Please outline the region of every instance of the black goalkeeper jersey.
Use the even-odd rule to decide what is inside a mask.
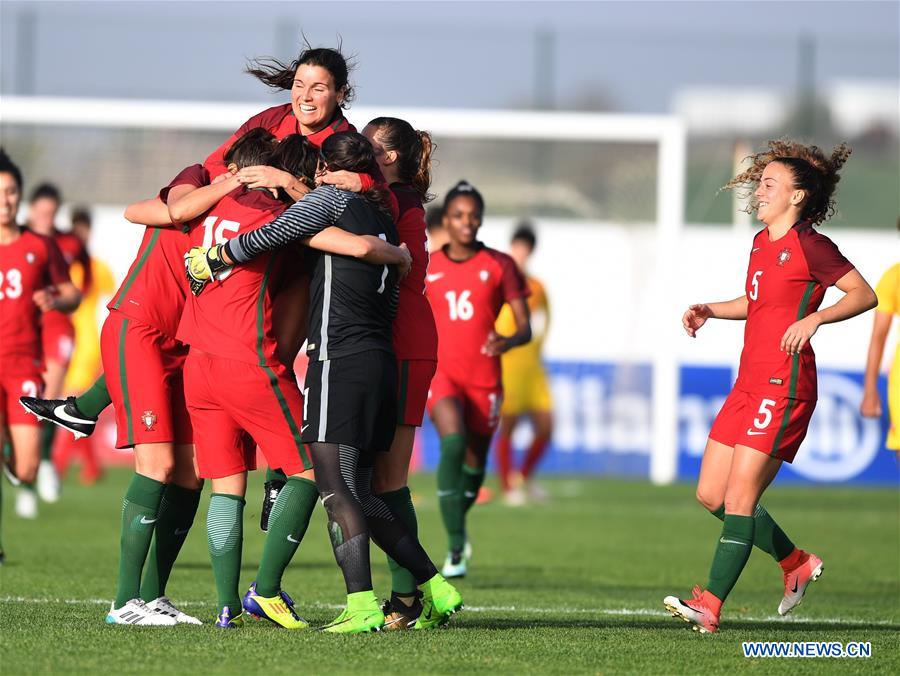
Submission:
[[[381,350],[392,353],[392,321],[396,312],[399,290],[396,269],[392,266],[377,266],[355,258],[311,250],[309,262],[311,273],[307,352],[311,360],[324,361],[370,350]],[[281,247],[292,241],[314,235],[332,224],[354,234],[376,236],[394,245],[399,245],[398,233],[391,217],[378,209],[362,196],[327,185],[317,188],[289,208],[278,218],[254,231],[243,234],[227,243],[229,255],[238,263],[244,262],[265,251]]]

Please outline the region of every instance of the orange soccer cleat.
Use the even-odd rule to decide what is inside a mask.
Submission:
[[[809,584],[820,577],[824,569],[824,565],[822,559],[813,554],[797,549],[782,562],[782,567],[787,569],[784,572],[784,596],[778,607],[778,613],[783,616],[787,614],[800,604]]]
[[[693,591],[693,598],[686,601],[674,596],[667,596],[664,600],[665,608],[675,617],[681,617],[684,621],[692,624],[692,629],[701,633],[714,633],[718,629],[721,601],[709,592],[701,590],[700,586],[694,586]]]

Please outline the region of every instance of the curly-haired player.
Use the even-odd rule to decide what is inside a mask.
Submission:
[[[831,240],[814,229],[834,213],[834,191],[850,149],[842,144],[829,156],[816,147],[785,140],[770,141],[768,149],[751,157],[752,166],[727,184],[725,188],[751,188],[752,196],[749,207],[766,226],[754,236],[745,285],[745,294],[730,301],[691,305],[683,316],[684,329],[693,338],[709,318],[746,320],[744,344],[737,381],[714,421],[704,453],[696,495],[702,505],[724,522],[705,590],[695,587],[693,599],[685,601],[670,595],[663,601],[668,610],[703,633],[717,631],[722,605],[743,570],[753,545],[772,555],[783,569],[785,590],[778,614],[785,615],[800,603],[809,583],[820,576],[824,564],[818,556],[798,549],[758,501],[785,461],[791,463],[807,431],[817,398],[816,363],[810,340],[820,326],[849,319],[876,306],[876,294]],[[845,294],[837,303],[819,311],[826,289],[834,284]]]

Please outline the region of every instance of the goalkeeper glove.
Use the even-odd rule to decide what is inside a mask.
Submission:
[[[191,291],[197,297],[209,282],[218,278],[219,274],[231,267],[222,260],[221,251],[221,246],[217,245],[208,249],[204,247],[192,247],[184,256],[186,273]]]

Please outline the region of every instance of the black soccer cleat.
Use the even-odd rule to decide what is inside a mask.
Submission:
[[[45,399],[30,397],[20,397],[19,401],[25,410],[31,413],[41,420],[46,420],[72,433],[76,439],[89,436],[93,433],[98,419],[88,417],[79,411],[76,404],[75,397],[71,396],[64,400],[58,399]]]
[[[285,481],[275,480],[265,482],[264,489],[264,494],[260,519],[260,527],[263,532],[267,532],[271,512],[280,492],[286,483]]]

